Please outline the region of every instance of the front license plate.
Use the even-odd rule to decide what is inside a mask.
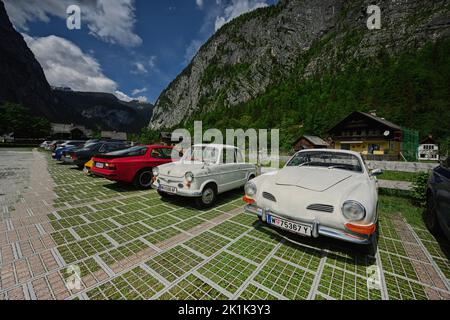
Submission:
[[[159,189],[161,190],[159,191],[163,191],[169,193],[176,194],[177,192],[177,188],[169,186],[164,185],[160,185]]]
[[[300,224],[277,217],[270,215],[267,216],[267,221],[268,223],[283,229],[299,234],[305,236],[311,237],[312,235],[312,228],[309,226],[304,225]]]
[[[104,163],[98,163],[98,162],[94,165],[98,168],[103,169],[104,167]]]

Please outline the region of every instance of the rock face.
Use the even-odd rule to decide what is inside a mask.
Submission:
[[[0,105],[6,101],[20,103],[29,108],[33,115],[37,115],[44,116],[52,121],[57,120],[56,103],[50,87],[45,77],[43,70],[31,51],[27,46],[23,38],[13,27],[6,12],[3,2],[0,0],[0,101]]]
[[[381,0],[375,2],[381,9],[382,28],[378,30],[368,30],[367,25],[368,16],[367,9],[375,1],[361,0],[282,0],[275,6],[260,9],[244,15],[234,20],[223,27],[201,48],[188,67],[163,91],[156,103],[150,125],[151,129],[172,128],[201,113],[206,113],[217,108],[228,108],[253,99],[270,87],[294,72],[296,64],[303,63],[302,74],[298,74],[298,78],[309,78],[323,70],[331,68],[338,71],[356,59],[369,59],[381,53],[391,55],[411,49],[417,50],[427,42],[450,36],[450,6],[447,0],[415,0],[403,1]]]
[[[126,102],[120,100],[112,94],[104,93],[96,93],[56,90],[52,90],[58,102],[60,110],[64,110],[63,114],[64,118],[64,123],[71,123],[82,124],[94,130],[112,130],[133,133],[137,133],[147,125],[152,113],[153,105],[146,103],[140,103],[136,101]]]
[[[33,116],[46,117],[50,122],[63,123],[72,123],[82,125],[94,130],[106,130],[123,131],[131,133],[138,133],[143,128],[147,126],[152,114],[153,105],[145,103],[121,101],[111,94],[105,93],[98,93],[78,92],[59,90],[52,90],[47,81],[40,65],[22,37],[14,28],[9,19],[2,1],[0,2],[0,106],[5,102],[19,103],[28,108]]]

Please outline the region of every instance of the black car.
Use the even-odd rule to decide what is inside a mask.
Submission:
[[[98,142],[90,143],[85,145],[81,148],[72,150],[68,152],[64,158],[65,163],[73,164],[77,166],[81,169],[84,168],[84,164],[90,160],[94,156],[99,154],[103,154],[127,148],[131,145],[127,142],[120,142],[102,141]]]
[[[426,218],[425,218],[427,226],[434,235],[442,233],[450,240],[450,156],[446,160],[441,162],[441,165],[434,169],[428,182],[427,199],[427,205]]]

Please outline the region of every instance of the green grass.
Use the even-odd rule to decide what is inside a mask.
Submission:
[[[382,175],[381,175],[379,179],[382,180],[404,181],[410,182],[414,182],[416,179],[420,174],[421,173],[413,172],[392,171],[384,171]]]
[[[391,196],[385,195],[379,196],[379,209],[381,216],[390,217],[388,216],[397,213],[401,213],[402,215],[407,221],[411,226],[426,229],[426,227],[423,218],[423,209],[418,207],[414,206],[411,199]]]

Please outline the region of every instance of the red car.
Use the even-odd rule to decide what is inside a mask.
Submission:
[[[92,173],[110,180],[121,182],[133,183],[137,188],[150,188],[152,184],[152,180],[153,176],[152,169],[160,165],[172,162],[172,152],[173,148],[168,146],[152,145],[146,145],[144,146],[137,146],[101,155],[94,156],[93,160]]]

